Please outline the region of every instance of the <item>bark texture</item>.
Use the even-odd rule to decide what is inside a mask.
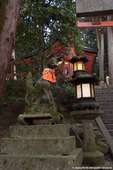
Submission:
[[[107,28],[108,38],[108,59],[109,71],[109,75],[110,85],[113,85],[113,27],[109,27]],[[108,19],[109,21],[111,18],[111,16],[109,16]]]
[[[19,15],[21,0],[4,0],[2,6],[2,8],[0,12],[0,102],[2,97],[4,85],[5,82],[8,69],[10,60],[11,59],[12,49],[14,47],[15,37]]]
[[[111,27],[109,27],[107,28],[108,32],[108,59],[109,71],[109,75],[110,85],[113,85],[113,28]]]

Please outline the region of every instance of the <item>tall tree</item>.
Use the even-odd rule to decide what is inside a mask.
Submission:
[[[19,13],[20,9],[21,0],[3,0],[2,7],[0,11],[0,101],[2,96],[5,81],[6,79],[7,71],[9,66],[10,58],[11,60],[12,49],[14,45],[15,41],[15,35],[18,21],[19,17]]]
[[[54,43],[56,38],[57,40],[58,38],[62,45],[68,46],[69,41],[71,43],[70,44],[74,46],[76,50],[80,49],[81,40],[81,36],[79,30],[76,26],[76,22],[75,7],[75,2],[72,0],[36,0],[38,1],[32,0],[23,0],[22,3],[22,7],[20,13],[20,18],[17,31],[16,38],[16,54],[21,57],[24,53],[26,57],[31,51],[36,50],[37,50],[37,55],[39,60],[41,58],[43,63],[44,53],[45,49],[51,49],[51,47]]]

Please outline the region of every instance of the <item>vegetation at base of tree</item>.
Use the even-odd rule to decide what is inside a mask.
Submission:
[[[65,104],[70,103],[70,104],[74,102],[76,98],[75,95],[75,87],[69,83],[67,78],[65,78],[61,79],[63,78],[58,79],[57,77],[57,84],[53,85],[52,89],[52,93],[56,103],[61,104]],[[7,80],[5,84],[3,96],[2,101],[2,103],[9,101],[24,101],[25,96],[26,92],[25,78],[24,80],[19,79],[15,80],[14,79],[10,79],[8,80]],[[44,103],[45,101],[46,103],[47,99],[46,95],[43,95],[42,100]],[[38,79],[35,79],[34,77],[34,85]]]

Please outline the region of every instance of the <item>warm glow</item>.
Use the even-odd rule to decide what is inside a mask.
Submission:
[[[62,64],[62,61],[60,61],[56,64],[58,65]]]
[[[65,63],[67,66],[68,62],[68,61],[66,61]]]
[[[81,85],[78,85],[76,86],[77,90],[77,99],[82,97],[81,94]]]
[[[82,84],[82,90],[83,98],[86,97],[91,97],[90,90],[90,84]]]
[[[85,63],[83,63],[83,70],[85,70]]]
[[[78,70],[82,70],[82,61],[77,61]]]
[[[74,63],[74,71],[77,71],[77,63]]]
[[[91,86],[92,96],[94,99],[94,89],[92,83]]]
[[[76,86],[77,94],[77,99],[84,97],[83,98],[93,97],[94,99],[94,91],[93,84],[91,84],[91,90],[90,88],[90,84],[88,83],[86,84],[80,84]],[[81,89],[82,87],[82,91]],[[92,94],[92,95],[91,96],[91,94]]]
[[[74,71],[81,70],[85,70],[85,65],[82,61],[78,61],[74,63]]]

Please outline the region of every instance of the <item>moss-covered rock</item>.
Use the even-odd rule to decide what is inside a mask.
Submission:
[[[109,148],[110,147],[103,142],[99,140],[97,140],[96,144],[97,150],[103,153],[104,154],[106,154],[108,152]]]

